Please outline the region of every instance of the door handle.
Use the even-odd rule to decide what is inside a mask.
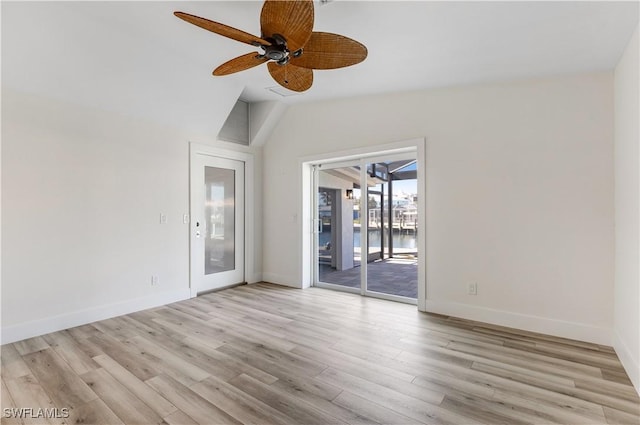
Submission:
[[[321,219],[313,219],[312,222],[313,220],[314,233],[318,234],[323,233],[323,224]]]

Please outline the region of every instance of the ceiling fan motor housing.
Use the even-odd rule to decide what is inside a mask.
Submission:
[[[262,46],[265,50],[265,55],[268,59],[276,61],[280,65],[286,65],[289,61],[289,55],[290,51],[287,47],[287,43],[285,38],[279,34],[274,34],[272,37],[264,38],[272,44],[269,46]]]

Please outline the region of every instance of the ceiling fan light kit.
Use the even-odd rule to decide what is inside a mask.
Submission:
[[[265,63],[272,78],[283,87],[298,92],[307,91],[313,84],[313,69],[335,69],[354,65],[363,61],[368,56],[366,47],[353,39],[337,34],[313,31],[314,19],[314,6],[312,0],[283,1],[279,0],[265,0],[260,16],[261,38],[238,29],[200,17],[182,12],[174,12],[175,16],[194,25],[234,40],[259,48],[261,52],[248,53],[225,62],[213,71],[213,75],[218,76],[227,75],[248,69]]]

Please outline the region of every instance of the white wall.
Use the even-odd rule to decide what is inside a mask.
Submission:
[[[2,103],[2,343],[189,297],[189,243],[188,225],[183,224],[182,216],[189,212],[189,141],[240,149],[233,144],[216,143],[212,139],[180,131],[136,118],[79,106],[3,88]],[[255,238],[257,263],[253,278],[261,279],[261,218],[258,209]],[[160,285],[151,287],[151,275],[159,275]],[[258,149],[256,160],[260,176],[261,153]],[[160,213],[167,215],[168,224],[160,224]]]
[[[375,96],[290,107],[264,148],[264,280],[300,287],[302,278],[301,238],[300,209],[301,177],[300,158],[426,136],[427,270],[427,306],[428,310],[610,345],[613,314],[613,80],[611,72],[586,75]],[[478,282],[478,296],[466,295],[467,282]]]
[[[638,62],[640,61],[638,29],[637,28],[615,70],[614,88],[615,98],[615,261],[615,293],[614,346],[637,391],[640,393],[640,227],[640,210],[639,206],[640,186],[639,161],[640,151],[640,131],[639,84],[640,76]]]

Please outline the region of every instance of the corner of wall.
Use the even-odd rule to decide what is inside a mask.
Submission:
[[[640,77],[639,65],[640,61],[639,29],[638,25],[614,71],[614,171],[615,247],[614,312],[613,347],[639,395],[640,393],[640,205],[640,89],[639,85]]]
[[[275,101],[269,101],[250,104],[249,122],[250,130],[250,146],[263,146],[270,137],[282,117],[287,109],[287,105],[281,102]]]
[[[618,333],[614,329],[613,340],[613,347],[638,394],[640,395],[640,365],[635,360],[631,350],[629,348]]]
[[[263,279],[266,283],[270,283],[294,288],[302,289],[303,285],[300,282],[291,280],[289,277],[275,273],[263,272]]]

